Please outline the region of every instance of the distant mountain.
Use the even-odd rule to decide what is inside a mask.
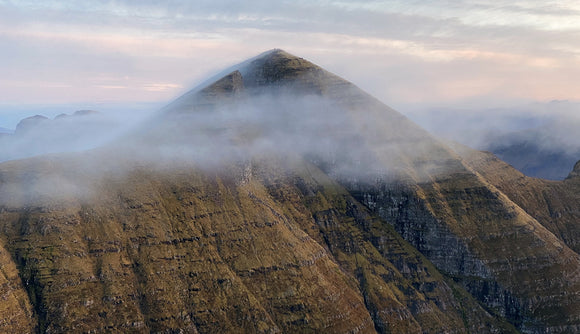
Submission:
[[[37,115],[25,118],[18,123],[14,132],[6,134],[0,138],[0,161],[24,158],[42,154],[77,151],[81,151],[102,145],[118,134],[123,125],[119,124],[112,119],[96,111],[88,110],[80,110],[71,115],[61,114],[52,120],[42,115]]]
[[[239,332],[414,333],[561,333],[580,332],[580,265],[578,223],[579,191],[575,168],[567,180],[559,182],[528,178],[488,153],[447,146],[402,115],[341,78],[308,61],[279,50],[272,50],[231,68],[169,104],[136,130],[94,150],[11,161],[0,164],[0,267],[0,288],[5,301],[0,311],[0,332],[174,332],[207,333]]]
[[[22,134],[32,131],[41,126],[46,122],[50,120],[46,117],[41,115],[37,115],[29,117],[28,117],[20,121],[17,125],[15,130],[15,134],[19,135]]]

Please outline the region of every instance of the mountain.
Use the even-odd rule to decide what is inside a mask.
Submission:
[[[308,61],[274,49],[227,70],[169,104],[141,127],[112,143],[90,151],[34,157],[0,164],[0,250],[2,303],[0,332],[205,332],[450,333],[564,333],[580,331],[580,259],[575,225],[578,203],[576,169],[565,182],[550,182],[524,178],[517,187],[509,188],[518,172],[486,153],[445,145],[409,120],[345,80]],[[536,202],[519,199],[531,193],[539,197]]]
[[[29,117],[28,117],[20,121],[17,125],[15,131],[16,134],[20,134],[29,132],[30,131],[34,131],[34,129],[40,127],[45,124],[47,123],[44,123],[50,120],[46,117],[41,115],[37,115]]]

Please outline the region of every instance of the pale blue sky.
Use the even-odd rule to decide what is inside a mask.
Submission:
[[[348,79],[392,106],[425,105],[483,104],[497,106],[520,101],[580,100],[580,1],[480,1],[474,0],[452,1],[196,1],[10,1],[0,0],[0,108],[12,105],[89,104],[140,102],[158,102],[170,100],[214,72],[271,48],[281,48],[310,60]],[[11,126],[10,121],[3,121],[0,111],[0,126]]]

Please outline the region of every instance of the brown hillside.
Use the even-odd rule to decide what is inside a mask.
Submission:
[[[459,332],[479,331],[502,332],[503,325],[481,308],[463,289],[444,277],[385,223],[373,217],[344,190],[315,167],[302,162],[287,170],[270,161],[229,168],[220,172],[207,172],[190,165],[170,173],[151,167],[127,165],[129,173],[104,172],[98,177],[77,173],[85,162],[110,157],[86,155],[25,160],[1,165],[2,240],[11,256],[2,262],[18,269],[29,298],[23,298],[23,287],[16,287],[10,308],[10,317],[23,319],[6,327],[26,332],[33,325],[42,332],[105,332],[111,330],[127,332],[161,332],[181,329],[187,332],[376,332]],[[57,183],[69,185],[59,190],[47,186]],[[87,190],[79,195],[77,186]]]

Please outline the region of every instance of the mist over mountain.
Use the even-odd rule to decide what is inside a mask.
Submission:
[[[569,142],[575,135],[580,123],[562,123],[558,122],[548,124],[539,128],[525,130],[489,138],[488,145],[484,149],[492,152],[502,159],[529,176],[552,180],[562,180],[567,177],[571,169],[580,158],[580,137],[576,143]]]
[[[557,182],[528,178],[494,156],[461,146],[448,146],[405,117],[343,79],[306,60],[279,50],[272,50],[227,69],[172,102],[137,126],[119,132],[87,150],[38,156],[0,163],[0,265],[0,286],[6,301],[0,313],[0,332],[173,332],[206,333],[240,332],[415,333],[564,333],[580,331],[580,230],[578,226],[579,183],[577,167],[565,181]],[[67,127],[50,130],[75,116],[48,120],[37,116],[23,123],[13,136],[23,131],[61,135]],[[77,135],[97,134],[104,126]]]
[[[95,148],[104,145],[121,136],[140,124],[143,116],[137,115],[130,117],[126,114],[103,113],[95,110],[77,110],[71,114],[61,113],[51,119],[43,115],[35,115],[22,119],[16,126],[14,131],[6,131],[0,138],[0,162],[52,153],[77,152]]]
[[[564,180],[576,162],[580,159],[580,136],[577,130],[580,126],[580,120],[579,116],[580,104],[568,101],[553,101],[548,103],[538,103],[504,108],[483,110],[469,109],[447,109],[415,110],[407,113],[412,119],[439,137],[458,142],[480,150],[486,150],[492,152],[528,176],[537,177],[553,180]]]

